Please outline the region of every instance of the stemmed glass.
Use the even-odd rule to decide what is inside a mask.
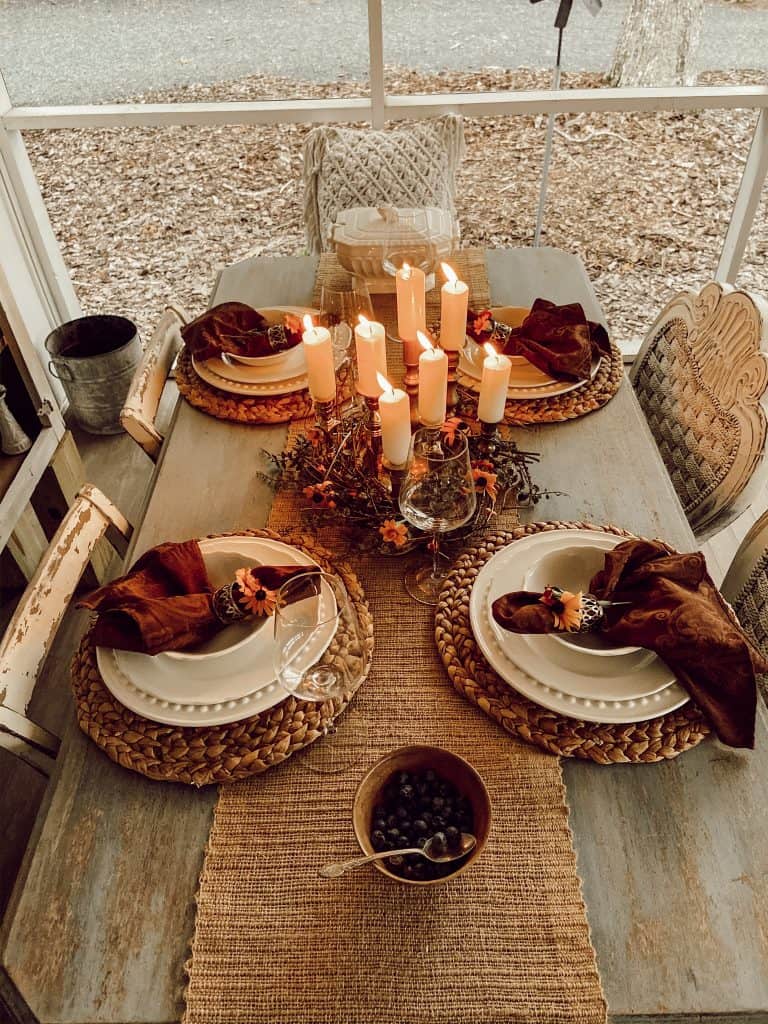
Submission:
[[[328,327],[331,333],[335,365],[337,369],[343,364],[347,357],[354,334],[354,328],[358,323],[358,317],[361,313],[370,320],[374,319],[373,308],[369,292],[364,280],[357,278],[352,278],[347,286],[340,288],[322,285],[320,296],[320,304],[321,318],[323,325]]]
[[[289,580],[278,590],[274,615],[275,665],[277,681],[286,692],[302,700],[323,703],[348,700],[364,678],[366,667],[365,635],[356,610],[342,580],[334,574],[308,571]],[[365,724],[358,718],[355,722],[355,737],[348,737],[346,749],[336,737],[319,759],[313,755],[304,762],[312,770],[323,772],[343,771],[362,753],[365,743]],[[335,724],[326,727],[326,734],[336,734]],[[334,711],[333,707],[326,709],[326,716]],[[349,754],[354,747],[354,758]]]
[[[432,534],[431,544],[432,558],[431,564],[406,573],[404,581],[407,592],[416,600],[423,604],[436,605],[447,572],[440,565],[439,537],[466,524],[475,512],[476,499],[469,452],[466,436],[458,432],[452,441],[435,429],[423,428],[414,433],[399,496],[400,510],[407,521],[419,529]]]

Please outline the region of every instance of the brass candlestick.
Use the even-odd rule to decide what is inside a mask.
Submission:
[[[332,400],[323,401],[313,400],[316,426],[320,429],[327,435],[331,435],[338,423],[336,404],[336,396]]]
[[[447,390],[447,397],[446,401],[447,409],[447,414],[454,414],[458,402],[457,379],[457,375],[460,351],[450,351],[446,350],[448,365]]]
[[[498,423],[489,423],[484,421],[480,421],[480,445],[484,454],[491,455],[496,446],[499,437],[498,428]]]
[[[389,478],[392,501],[395,506],[398,507],[399,495],[405,472],[405,463],[397,465],[382,457],[382,467],[386,472]]]
[[[420,425],[418,414],[418,380],[419,358],[422,351],[420,343],[416,340],[402,339],[403,359],[405,367],[404,388],[409,397],[411,423],[415,428]]]

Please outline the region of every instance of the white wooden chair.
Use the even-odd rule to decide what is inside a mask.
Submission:
[[[723,581],[721,591],[726,600],[732,605],[744,629],[764,655],[768,657],[768,510],[766,510],[750,529],[738,549]],[[768,679],[764,676],[758,683],[764,700],[768,703]]]
[[[190,320],[184,310],[174,306],[167,306],[146,348],[132,380],[121,414],[121,423],[129,435],[134,438],[153,461],[157,460],[164,438],[156,426],[156,417],[165,384],[169,376],[176,356],[182,345],[180,328]]]
[[[630,377],[664,461],[693,530],[702,541],[742,513],[768,483],[768,462],[766,455],[768,395],[768,306],[761,298],[712,281],[699,292],[680,292],[668,303],[651,328],[635,360]]]
[[[79,492],[57,531],[27,588],[0,643],[0,745],[45,774],[49,773],[60,741],[52,733],[29,720],[27,710],[41,668],[50,649],[58,627],[96,544],[105,534],[117,551],[124,552],[132,527],[106,496],[93,486],[85,485]]]

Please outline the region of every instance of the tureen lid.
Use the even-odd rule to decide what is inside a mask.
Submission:
[[[362,243],[369,245],[435,243],[443,239],[452,240],[455,234],[453,217],[450,211],[435,207],[411,209],[390,207],[355,207],[341,211],[333,227],[332,236],[335,243],[352,245]]]

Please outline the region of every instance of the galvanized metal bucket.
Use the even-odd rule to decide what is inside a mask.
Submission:
[[[114,434],[122,431],[119,417],[133,376],[142,354],[141,342],[135,324],[126,318],[112,315],[84,316],[62,325],[48,335],[45,344],[50,356],[49,371],[59,379],[69,400],[72,415],[82,428],[93,434]]]

